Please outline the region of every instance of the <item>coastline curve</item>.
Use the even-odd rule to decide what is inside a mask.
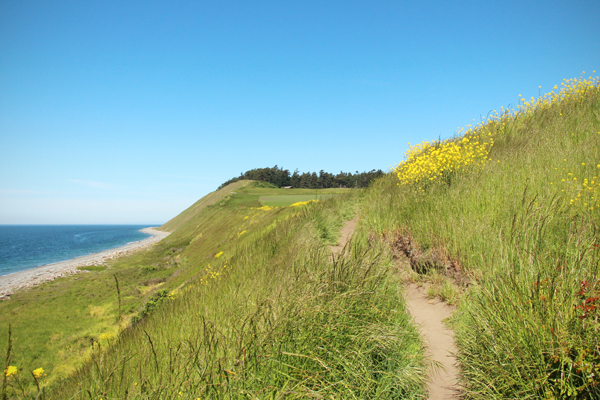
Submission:
[[[17,272],[11,274],[0,276],[0,300],[6,300],[17,291],[26,290],[30,288],[57,278],[81,272],[78,268],[87,266],[98,265],[102,265],[109,261],[146,249],[168,236],[170,232],[159,231],[155,228],[144,228],[139,231],[152,235],[151,237],[115,248],[75,258],[70,260],[49,264],[26,270]]]

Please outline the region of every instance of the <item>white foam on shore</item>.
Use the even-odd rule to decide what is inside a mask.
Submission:
[[[129,243],[123,246],[75,258],[70,260],[49,264],[23,271],[16,272],[8,275],[0,276],[0,300],[9,298],[9,296],[17,291],[26,289],[57,278],[80,272],[79,267],[98,265],[102,265],[111,260],[145,249],[158,242],[170,234],[167,232],[160,231],[154,228],[144,228],[139,231],[153,236],[136,242]]]

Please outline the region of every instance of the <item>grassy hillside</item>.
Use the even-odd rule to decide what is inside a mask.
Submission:
[[[173,290],[204,268],[204,263],[196,264],[195,260],[203,260],[218,252],[220,246],[228,241],[230,236],[237,234],[238,220],[226,216],[227,212],[217,212],[221,209],[230,211],[233,207],[208,207],[213,203],[223,199],[236,187],[242,187],[250,182],[239,182],[231,186],[210,194],[183,213],[183,218],[193,219],[197,225],[201,223],[206,236],[204,241],[195,240],[186,253],[184,246],[200,233],[187,239],[175,234],[168,240],[154,246],[153,250],[120,259],[108,266],[96,266],[83,268],[85,273],[58,279],[30,290],[12,295],[10,301],[0,302],[0,352],[5,355],[8,341],[8,325],[12,326],[13,342],[11,360],[12,364],[27,371],[42,367],[46,372],[45,382],[49,384],[66,377],[91,354],[91,343],[100,339],[101,343],[114,336],[130,323],[130,319],[144,310],[144,304],[160,290]],[[199,204],[204,206],[204,213],[200,216]],[[193,253],[189,263],[187,253]],[[117,290],[117,282],[119,283],[120,299]]]
[[[118,260],[108,268],[94,268],[88,273],[64,279],[13,296],[10,301],[1,303],[2,352],[6,354],[8,323],[12,324],[11,364],[20,370],[7,380],[7,392],[15,397],[22,389],[32,397],[38,392],[30,371],[42,366],[46,375],[40,379],[46,398],[145,398],[246,397],[254,392],[256,396],[317,397],[326,394],[363,398],[395,393],[421,394],[424,368],[420,339],[407,318],[389,256],[363,245],[354,248],[354,257],[332,260],[328,245],[335,243],[342,221],[354,217],[358,191],[323,202],[293,207],[265,207],[257,200],[264,195],[281,197],[303,195],[307,193],[271,188],[258,183],[240,182],[233,191],[230,186],[187,209],[181,220],[172,220],[180,227],[149,252]]]
[[[42,366],[47,371],[45,398],[142,398],[146,399],[245,398],[423,398],[428,364],[419,337],[405,311],[401,285],[407,279],[431,283],[427,293],[458,304],[458,311],[449,322],[456,331],[465,399],[600,399],[600,309],[600,89],[597,79],[566,80],[560,90],[520,104],[516,110],[503,110],[452,138],[413,146],[394,171],[365,190],[336,193],[277,189],[244,180],[208,196],[162,227],[174,232],[151,251],[118,261],[109,268],[47,284],[0,304],[1,352],[6,352],[8,322],[13,323],[12,364],[30,370]],[[336,242],[341,223],[359,214],[358,228],[345,256],[333,257],[328,246]],[[19,373],[6,381],[10,396],[17,396],[21,383],[37,394],[33,379]],[[314,196],[323,200],[294,207],[275,207]],[[402,271],[401,257],[408,259],[408,271]],[[87,359],[74,373],[71,366]]]
[[[600,398],[600,357],[598,312],[600,289],[600,180],[600,92],[596,78],[564,81],[562,89],[521,105],[517,110],[499,113],[483,123],[448,141],[427,143],[410,149],[405,162],[398,165],[395,172],[372,187],[362,209],[364,235],[375,232],[387,240],[400,251],[411,256],[413,268],[432,277],[449,272],[440,282],[457,292],[466,289],[453,324],[457,333],[466,397],[477,399]],[[456,284],[454,269],[462,271],[462,282],[471,281],[467,289]]]
[[[280,189],[268,183],[260,182],[254,182],[246,180],[241,180],[230,184],[220,189],[205,196],[183,212],[160,227],[160,229],[168,232],[172,232],[181,227],[184,223],[198,214],[205,208],[211,205],[222,202],[231,205],[236,205],[250,207],[273,206],[287,206],[300,201],[315,200],[324,199],[339,194],[348,193],[351,189]]]
[[[239,193],[231,197],[231,206],[214,207],[215,213],[204,219],[207,210],[190,219],[168,238],[167,246],[180,249],[182,264],[202,265],[201,272],[170,293],[167,300],[146,318],[113,340],[109,351],[96,351],[91,360],[70,379],[56,386],[49,393],[52,397],[95,398],[324,398],[419,398],[423,392],[424,366],[420,340],[404,310],[400,287],[388,256],[380,249],[358,244],[352,247],[352,256],[333,259],[327,245],[343,221],[353,217],[356,198],[352,196],[298,207],[281,208],[240,206],[244,199],[235,199]],[[203,253],[203,244],[224,230],[231,234],[209,254]],[[206,227],[210,219],[214,228]]]
[[[199,200],[187,209],[160,227],[160,230],[168,232],[173,232],[187,221],[195,216],[205,208],[221,201],[232,194],[236,190],[245,187],[250,181],[237,181],[219,190],[210,193]]]

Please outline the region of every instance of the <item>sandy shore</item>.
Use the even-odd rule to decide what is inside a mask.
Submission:
[[[0,300],[7,299],[9,296],[17,291],[29,288],[54,279],[82,271],[78,270],[78,267],[97,265],[102,265],[110,261],[122,256],[131,254],[141,250],[146,249],[169,235],[169,232],[159,231],[153,228],[145,228],[140,231],[153,235],[152,237],[116,248],[80,257],[70,260],[46,265],[32,269],[18,272],[7,275],[0,276]]]

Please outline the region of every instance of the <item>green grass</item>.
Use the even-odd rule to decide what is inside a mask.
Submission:
[[[237,181],[217,191],[213,192],[202,198],[180,214],[169,221],[162,226],[161,229],[168,232],[174,231],[203,210],[203,209],[207,207],[223,201],[225,199],[230,197],[231,193],[243,188],[250,183],[249,181]]]
[[[265,196],[260,196],[259,201],[262,205],[273,206],[289,206],[295,203],[299,202],[303,202],[315,200],[324,200],[335,196],[335,194],[311,194],[309,195],[287,195]]]
[[[207,196],[162,227],[174,232],[151,251],[120,259],[111,266],[46,284],[0,303],[0,352],[6,354],[8,324],[12,324],[11,364],[22,370],[8,385],[9,393],[16,398],[20,381],[33,398],[37,390],[24,371],[42,367],[47,371],[45,398],[231,399],[236,398],[423,398],[427,364],[419,337],[404,308],[401,279],[392,251],[400,239],[410,238],[422,253],[445,254],[470,283],[467,288],[434,268],[417,279],[433,283],[428,293],[459,305],[451,323],[456,333],[465,399],[600,399],[600,348],[598,344],[600,301],[600,180],[600,90],[596,84],[549,104],[530,108],[475,129],[475,135],[493,134],[492,160],[479,169],[466,169],[429,185],[401,186],[393,173],[377,181],[367,190],[340,190],[280,189],[242,180]],[[347,257],[332,258],[327,245],[335,244],[342,222],[359,213],[360,219]],[[317,196],[333,198],[298,208],[267,206]],[[128,321],[143,314],[148,315],[132,325]],[[119,279],[120,301],[117,295],[115,276]]]
[[[176,230],[151,251],[120,259],[106,269],[94,268],[89,272],[56,281],[13,296],[11,300],[0,304],[1,352],[6,353],[8,323],[12,325],[13,345],[10,364],[18,366],[17,379],[10,381],[9,393],[16,396],[18,378],[33,398],[37,390],[26,370],[42,367],[47,372],[45,398],[171,398],[193,398],[300,397],[389,398],[400,394],[417,399],[423,392],[424,364],[420,339],[406,316],[397,277],[384,248],[372,249],[356,243],[352,258],[332,260],[327,245],[335,242],[343,221],[353,218],[359,191],[300,208],[265,208],[252,202],[261,195],[282,193],[278,190],[248,183],[210,195],[213,200],[183,214],[185,219]],[[115,278],[119,280],[121,318]],[[146,317],[129,327],[131,320],[136,320],[148,310]]]
[[[213,256],[210,267],[219,274],[199,276],[189,282],[145,320],[124,332],[107,351],[100,351],[70,379],[54,386],[49,394],[57,398],[206,398],[421,398],[423,394],[424,364],[420,339],[405,313],[401,288],[389,257],[384,249],[355,244],[349,258],[332,259],[323,239],[325,226],[340,226],[342,221],[352,216],[352,198],[316,203],[301,209],[280,208],[267,211],[255,210],[261,217],[268,218],[270,223],[262,228],[252,228],[252,236],[245,243],[239,242],[217,259]],[[250,218],[241,220],[253,226]]]
[[[208,206],[206,200],[225,198],[232,188],[223,188],[222,193],[214,193],[196,204],[205,203],[204,207],[190,217],[190,211],[181,214],[192,221],[149,251],[117,260],[108,269],[103,266],[82,268],[88,272],[57,280],[11,296],[11,300],[0,302],[0,352],[5,353],[7,340],[8,324],[12,325],[14,341],[12,360],[22,368],[32,369],[43,367],[47,373],[46,382],[50,383],[68,377],[90,353],[90,342],[105,334],[114,334],[119,330],[118,317],[118,299],[115,280],[116,274],[120,284],[123,319],[121,324],[126,324],[137,313],[152,294],[160,289],[175,289],[203,270],[217,252],[231,248],[235,243],[246,241],[246,234],[237,237],[241,227],[255,227],[259,229],[271,222],[270,214],[259,210],[244,211],[218,205]],[[244,221],[246,215],[253,217]],[[240,182],[238,187],[249,182]]]
[[[455,175],[450,183],[431,184],[422,191],[397,185],[397,178],[392,174],[373,185],[361,210],[364,234],[375,233],[389,238],[410,236],[423,250],[440,249],[446,251],[472,283],[459,302],[459,311],[454,320],[466,398],[477,399],[600,398],[600,357],[597,297],[600,292],[600,235],[600,212],[595,204],[600,193],[597,178],[600,174],[600,91],[596,84],[548,107],[541,107],[504,118],[501,124],[484,126],[483,133],[491,129],[495,140],[490,156],[492,160],[480,170]],[[584,191],[581,201],[574,200],[584,185],[584,179],[594,183],[596,189]],[[589,312],[584,312],[586,298]]]

